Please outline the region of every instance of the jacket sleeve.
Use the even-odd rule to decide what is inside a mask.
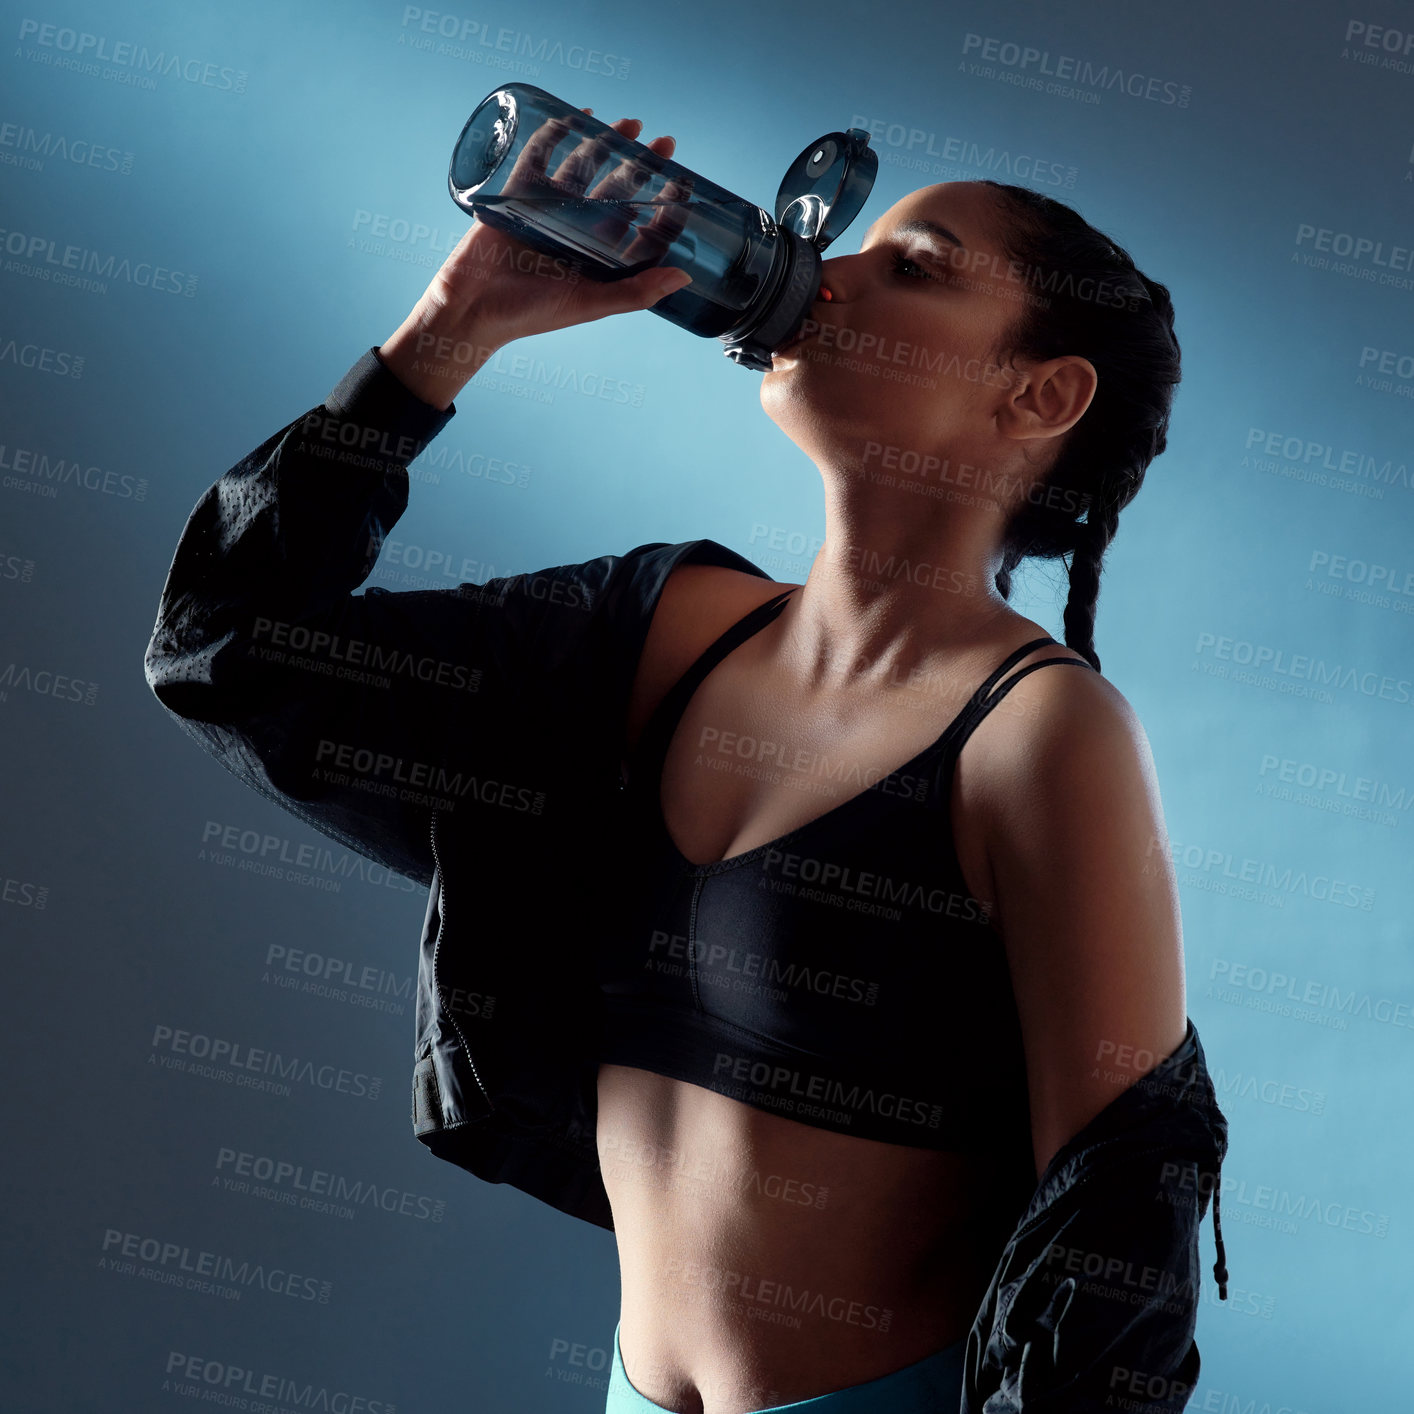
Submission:
[[[1215,1172],[1219,1156],[1180,1152],[1165,1144],[1128,1145],[1122,1141],[1102,1144],[1069,1173],[1055,1173],[1047,1185],[1056,1196],[1034,1207],[1006,1252],[992,1289],[996,1301],[976,1386],[986,1394],[979,1404],[963,1407],[970,1414],[1111,1414],[1115,1408],[1143,1409],[1146,1414],[1181,1414],[1197,1382],[1201,1362],[1195,1334],[1200,1280],[1199,1226],[1207,1204],[1198,1175]]]
[[[427,886],[434,877],[429,832],[432,809],[452,810],[474,781],[490,780],[513,747],[517,701],[551,687],[557,645],[587,634],[594,606],[623,557],[611,557],[453,588],[394,593],[375,586],[355,595],[408,502],[408,465],[454,415],[420,401],[380,360],[375,347],[360,358],[324,401],[268,437],[204,492],[187,521],[168,572],[145,659],[146,682],[179,724],[242,781],[337,842]]]

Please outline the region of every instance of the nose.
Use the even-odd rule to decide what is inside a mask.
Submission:
[[[822,302],[831,302],[844,298],[844,282],[841,278],[834,261],[823,262],[816,299]]]
[[[822,301],[846,301],[852,298],[851,287],[859,278],[860,255],[836,255],[822,261],[819,296]]]

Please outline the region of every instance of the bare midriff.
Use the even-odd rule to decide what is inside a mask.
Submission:
[[[634,1067],[605,1063],[598,1070],[597,1140],[603,1181],[612,1208],[621,1274],[620,1342],[626,1374],[639,1393],[673,1414],[740,1414],[811,1398],[892,1373],[967,1336],[1013,1224],[1017,1172],[987,1152],[955,1153],[891,1144],[805,1124],[699,1086]],[[689,745],[669,754],[660,793],[673,837],[697,860],[734,856],[821,813],[820,803],[690,766],[692,736],[701,720],[762,737],[776,730],[756,711],[811,719],[772,660],[769,630],[726,658],[697,689],[676,735]],[[678,570],[662,599],[635,679],[627,738],[630,748],[663,693],[731,622],[787,587],[733,571],[697,568],[695,579]],[[901,704],[827,744],[883,773],[934,737],[1007,647],[987,642],[955,673],[955,700],[931,701],[928,716]],[[959,860],[976,897],[991,898],[984,849],[954,781]],[[1039,636],[1040,627],[1023,620],[1011,637]]]
[[[1007,1234],[983,1218],[1001,1175],[990,1156],[929,1151],[841,1134],[763,1111],[702,1087],[628,1066],[602,1064],[598,1073],[597,1138],[602,1174],[614,1215],[621,1279],[620,1344],[629,1381],[649,1400],[677,1414],[737,1414],[816,1396],[891,1373],[967,1336]]]

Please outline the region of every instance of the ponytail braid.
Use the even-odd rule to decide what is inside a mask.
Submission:
[[[1020,264],[1048,293],[1030,296],[997,356],[1042,361],[1065,354],[1083,355],[1096,369],[1098,383],[1089,408],[1068,434],[1043,484],[1050,494],[1022,501],[1004,528],[1001,565],[994,579],[1003,599],[1010,598],[1013,570],[1025,558],[1057,559],[1069,555],[1069,592],[1063,616],[1066,645],[1100,668],[1093,635],[1104,556],[1117,531],[1119,514],[1141,488],[1148,465],[1165,449],[1173,392],[1181,378],[1181,360],[1169,290],[1138,271],[1128,253],[1067,205],[1029,189],[985,180],[977,184],[994,189],[1004,218],[1001,240],[1007,258]]]

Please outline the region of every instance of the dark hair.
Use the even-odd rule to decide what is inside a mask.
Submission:
[[[1001,215],[999,241],[1008,260],[1020,263],[1027,286],[1023,307],[998,352],[999,360],[1016,356],[1039,361],[1073,353],[1093,364],[1099,380],[1090,406],[1066,436],[1045,482],[1046,494],[1023,500],[1005,527],[997,589],[1009,599],[1012,571],[1023,558],[1057,559],[1069,553],[1069,593],[1064,615],[1065,643],[1100,668],[1093,637],[1102,561],[1117,528],[1118,514],[1140,490],[1148,464],[1165,449],[1173,392],[1181,377],[1181,352],[1173,329],[1174,313],[1168,288],[1139,273],[1130,254],[1064,203],[1025,187],[984,180],[975,183],[995,190]]]

